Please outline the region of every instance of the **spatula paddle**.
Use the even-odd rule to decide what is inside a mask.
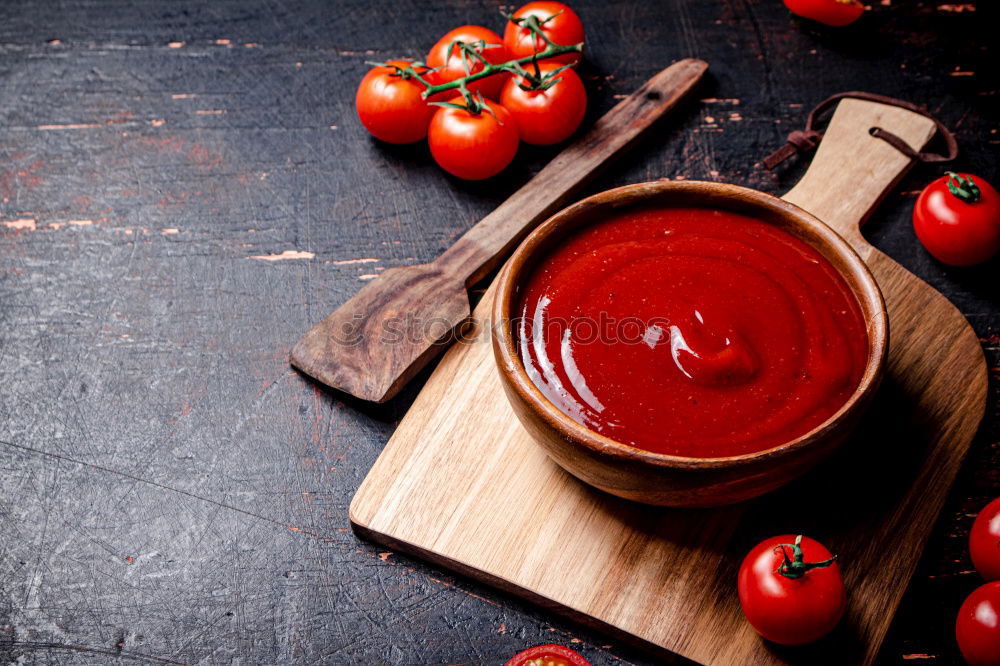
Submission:
[[[528,232],[566,204],[598,171],[640,139],[658,119],[675,107],[703,76],[708,64],[697,59],[684,59],[661,71],[599,119],[590,130],[557,155],[546,167],[490,214],[486,216],[437,259],[427,264],[390,269],[361,289],[355,296],[307,332],[290,353],[291,364],[323,383],[368,401],[383,402],[393,397],[406,382],[452,341],[471,315],[467,289],[499,265]]]

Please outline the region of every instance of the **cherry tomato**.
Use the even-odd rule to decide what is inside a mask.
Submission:
[[[956,622],[956,638],[961,652],[969,666],[1000,666],[1000,580],[984,584],[971,593],[960,608]]]
[[[525,4],[512,15],[516,19],[526,19],[532,16],[538,20],[542,33],[556,45],[565,46],[583,43],[585,39],[583,25],[578,15],[566,5],[559,2],[539,1]],[[503,42],[511,59],[518,59],[531,56],[535,53],[544,51],[548,46],[542,38],[533,34],[529,29],[509,20],[505,28]],[[583,56],[579,53],[572,53],[554,57],[550,60],[567,64],[579,62]]]
[[[484,42],[484,47],[475,49],[487,61],[492,64],[499,64],[508,61],[505,47],[499,35],[483,27],[467,25],[455,29],[447,33],[431,48],[426,60],[428,66],[435,69],[434,78],[437,84],[450,82],[468,75],[480,72],[485,66],[479,59],[463,54],[455,42],[460,41],[470,44]],[[500,91],[508,76],[505,72],[498,74],[467,84],[468,90],[473,93],[479,93],[491,99],[498,99]]]
[[[542,645],[521,652],[506,662],[505,666],[591,666],[587,660],[573,650],[557,645]]]
[[[485,100],[485,108],[477,113],[472,113],[467,109],[465,100],[460,95],[448,102],[464,108],[440,107],[431,120],[428,133],[429,148],[436,162],[444,169],[456,177],[468,180],[481,180],[496,175],[510,163],[517,152],[519,137],[516,123],[506,108],[491,100]]]
[[[920,241],[933,256],[944,263],[956,266],[968,266],[984,262],[1000,250],[1000,194],[986,181],[976,176],[946,172],[946,175],[928,185],[919,195],[913,213],[914,229]]]
[[[752,549],[741,565],[738,577],[738,594],[745,615],[752,626],[766,639],[784,645],[799,645],[815,641],[832,631],[844,614],[846,607],[846,593],[841,575],[832,555],[821,543],[807,537],[788,535],[782,535],[765,540]]]
[[[784,4],[792,13],[830,26],[839,27],[845,26],[857,20],[865,10],[865,6],[858,0],[784,0]]]
[[[990,503],[980,511],[971,529],[969,543],[971,558],[976,569],[983,578],[989,581],[1000,580],[1000,497]]]
[[[524,90],[521,86],[530,84],[520,77],[512,77],[505,85],[501,93],[500,102],[512,115],[518,127],[521,139],[527,143],[535,145],[551,145],[565,140],[575,132],[584,118],[587,102],[586,92],[580,77],[570,68],[554,74],[555,83],[543,90]],[[551,75],[564,66],[559,63],[544,62],[539,64],[539,70],[543,77]],[[534,69],[530,65],[525,68],[532,74]]]
[[[376,67],[367,73],[360,83],[356,95],[356,111],[363,126],[378,139],[392,144],[404,144],[418,141],[426,136],[431,118],[437,108],[428,104],[421,96],[425,88],[408,74],[410,63],[402,61],[391,61],[384,67]],[[427,69],[417,70],[422,73]]]

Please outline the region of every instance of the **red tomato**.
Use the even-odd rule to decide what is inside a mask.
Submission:
[[[946,172],[946,176],[934,181],[923,190],[917,200],[913,213],[914,229],[920,241],[933,256],[944,263],[956,266],[968,266],[984,262],[1000,250],[1000,193],[984,180],[971,175]]]
[[[865,6],[858,0],[784,0],[784,4],[793,14],[820,22],[830,26],[839,27],[845,26],[857,20],[865,10]]]
[[[520,87],[529,83],[520,77],[513,77],[505,85],[501,93],[500,102],[512,115],[518,127],[521,139],[527,143],[535,145],[551,145],[565,140],[575,132],[584,118],[587,102],[586,92],[580,77],[571,69],[566,69],[555,75],[557,82],[543,90],[526,91]],[[561,68],[561,63],[539,63],[539,70],[543,76]],[[528,65],[527,70],[532,73],[532,67]]]
[[[1000,580],[1000,497],[987,505],[977,516],[970,533],[969,545],[971,557],[975,568],[983,578],[989,581]]]
[[[508,661],[504,666],[591,666],[587,660],[573,650],[557,645],[542,645],[520,652]]]
[[[963,657],[970,666],[1000,666],[1000,580],[984,584],[971,593],[960,608],[956,622],[956,638]]]
[[[389,143],[404,144],[418,141],[426,136],[431,118],[437,108],[429,105],[422,97],[425,87],[405,73],[410,67],[410,63],[402,61],[387,62],[388,67],[377,67],[368,72],[362,80],[356,94],[356,111],[363,126],[376,138]],[[418,70],[421,74],[427,69]]]
[[[495,32],[482,27],[469,25],[457,28],[447,33],[431,48],[426,60],[428,66],[435,69],[435,83],[446,83],[481,71],[486,66],[480,61],[470,56],[464,56],[457,45],[451,46],[457,41],[468,43],[484,42],[489,48],[475,49],[491,64],[505,63],[508,59],[502,40]],[[498,99],[500,91],[508,76],[505,72],[498,74],[467,84],[468,90],[473,93],[479,93],[494,100]]]
[[[803,536],[783,535],[765,540],[752,549],[741,565],[738,577],[738,594],[745,615],[752,626],[766,639],[784,645],[799,645],[815,641],[827,634],[838,624],[846,609],[846,592],[838,567],[829,551],[815,540]]]
[[[542,32],[555,45],[566,46],[583,43],[585,39],[583,25],[578,15],[566,5],[559,2],[540,1],[527,3],[513,14],[513,18],[520,19],[535,16],[539,22]],[[542,38],[535,35],[527,28],[518,25],[512,21],[508,21],[505,29],[503,42],[511,59],[527,58],[535,53],[544,51],[548,46]],[[568,64],[579,62],[582,56],[579,52],[553,57],[552,61]]]
[[[510,163],[517,152],[519,137],[516,123],[504,107],[491,100],[484,100],[489,110],[484,109],[478,113],[471,113],[464,108],[440,107],[432,118],[428,133],[429,148],[436,162],[444,169],[456,177],[468,180],[481,180],[496,175]],[[449,103],[464,107],[467,102],[460,96],[452,99]]]

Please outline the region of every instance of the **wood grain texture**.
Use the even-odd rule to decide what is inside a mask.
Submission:
[[[348,525],[347,504],[427,375],[378,408],[344,398],[289,370],[289,344],[383,270],[431,261],[541,169],[557,150],[525,148],[509,171],[488,184],[464,184],[441,173],[423,147],[390,148],[371,141],[354,117],[352,92],[372,60],[421,56],[445,30],[465,23],[499,27],[495,0],[385,1],[180,0],[149,2],[6,0],[0,3],[0,503],[0,662],[71,665],[159,663],[494,665],[527,646],[552,642],[572,646],[597,666],[662,663],[659,659],[445,569],[356,538]],[[996,19],[997,3],[874,1],[857,27],[831,31],[791,17],[780,2],[740,0],[573,0],[589,31],[583,76],[590,98],[588,125],[670,62],[691,54],[713,64],[697,98],[580,194],[663,177],[732,182],[773,193],[787,191],[809,160],[791,161],[775,174],[756,166],[819,100],[838,90],[870,90],[925,104],[958,133],[963,155],[954,166],[1000,184]],[[964,542],[976,511],[1000,493],[1000,382],[993,381],[986,423],[938,522],[878,661],[891,666],[961,665],[950,623],[962,600],[978,583]],[[1000,300],[996,288],[997,263],[960,271],[936,263],[917,243],[908,217],[918,190],[940,171],[926,166],[912,171],[864,227],[875,247],[941,291],[972,322],[996,380],[1000,366]],[[871,509],[840,502],[857,494],[877,502],[882,480],[849,467],[831,497],[809,508],[825,523]],[[914,425],[880,424],[904,452]],[[792,511],[781,529],[812,528],[812,518]]]
[[[368,283],[347,302],[310,329],[291,350],[290,363],[318,381],[362,399],[381,403],[391,398],[434,357],[460,336],[471,311],[466,290],[494,269],[529,231],[569,201],[581,188],[637,141],[694,89],[708,68],[704,61],[684,59],[662,70],[616,105],[495,210],[476,224],[442,255],[428,264],[396,268]]]
[[[359,490],[351,506],[351,519],[364,535],[407,550],[532,599],[541,599],[573,616],[635,637],[638,641],[704,664],[873,663],[933,524],[982,418],[987,390],[985,358],[968,323],[939,293],[870,247],[857,232],[852,237],[878,279],[889,309],[890,347],[885,387],[868,417],[830,463],[818,466],[802,485],[763,500],[715,510],[664,510],[625,502],[592,490],[561,470],[519,425],[509,405],[497,398],[502,386],[487,343],[459,345],[444,357]],[[780,534],[788,515],[775,509],[774,502],[809,507],[816,489],[858,482],[843,471],[877,463],[884,487],[878,499],[878,512],[858,508],[836,521],[813,516],[809,532],[837,552],[851,596],[847,618],[839,631],[811,649],[781,651],[765,644],[743,619],[734,590],[735,570],[753,533]],[[910,166],[910,161],[867,131],[877,124],[920,148],[932,137],[934,124],[915,113],[856,99],[840,103],[812,166],[788,197],[802,208],[830,218],[843,231],[859,224]],[[901,422],[920,425],[908,435],[905,448],[879,424]],[[476,312],[483,334],[491,330],[490,288]],[[861,180],[838,180],[855,163]]]

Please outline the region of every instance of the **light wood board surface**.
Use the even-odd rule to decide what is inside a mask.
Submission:
[[[875,405],[854,436],[829,461],[783,490],[747,504],[712,510],[653,509],[609,497],[578,482],[549,461],[518,424],[501,391],[488,334],[492,287],[474,312],[479,334],[473,342],[457,345],[444,356],[357,493],[351,505],[351,522],[361,535],[426,558],[653,649],[706,664],[867,663],[872,662],[983,414],[987,384],[985,363],[978,340],[962,316],[945,298],[864,241],[857,227],[910,166],[909,160],[867,131],[877,124],[919,148],[933,135],[932,122],[907,110],[856,100],[842,101],[807,174],[784,198],[812,212],[839,231],[868,263],[885,294],[889,313],[891,348],[887,374]],[[736,572],[743,554],[759,539],[785,532],[810,534],[839,554],[850,597],[847,619],[833,635],[813,647],[786,649],[765,644],[743,619],[735,593]]]

